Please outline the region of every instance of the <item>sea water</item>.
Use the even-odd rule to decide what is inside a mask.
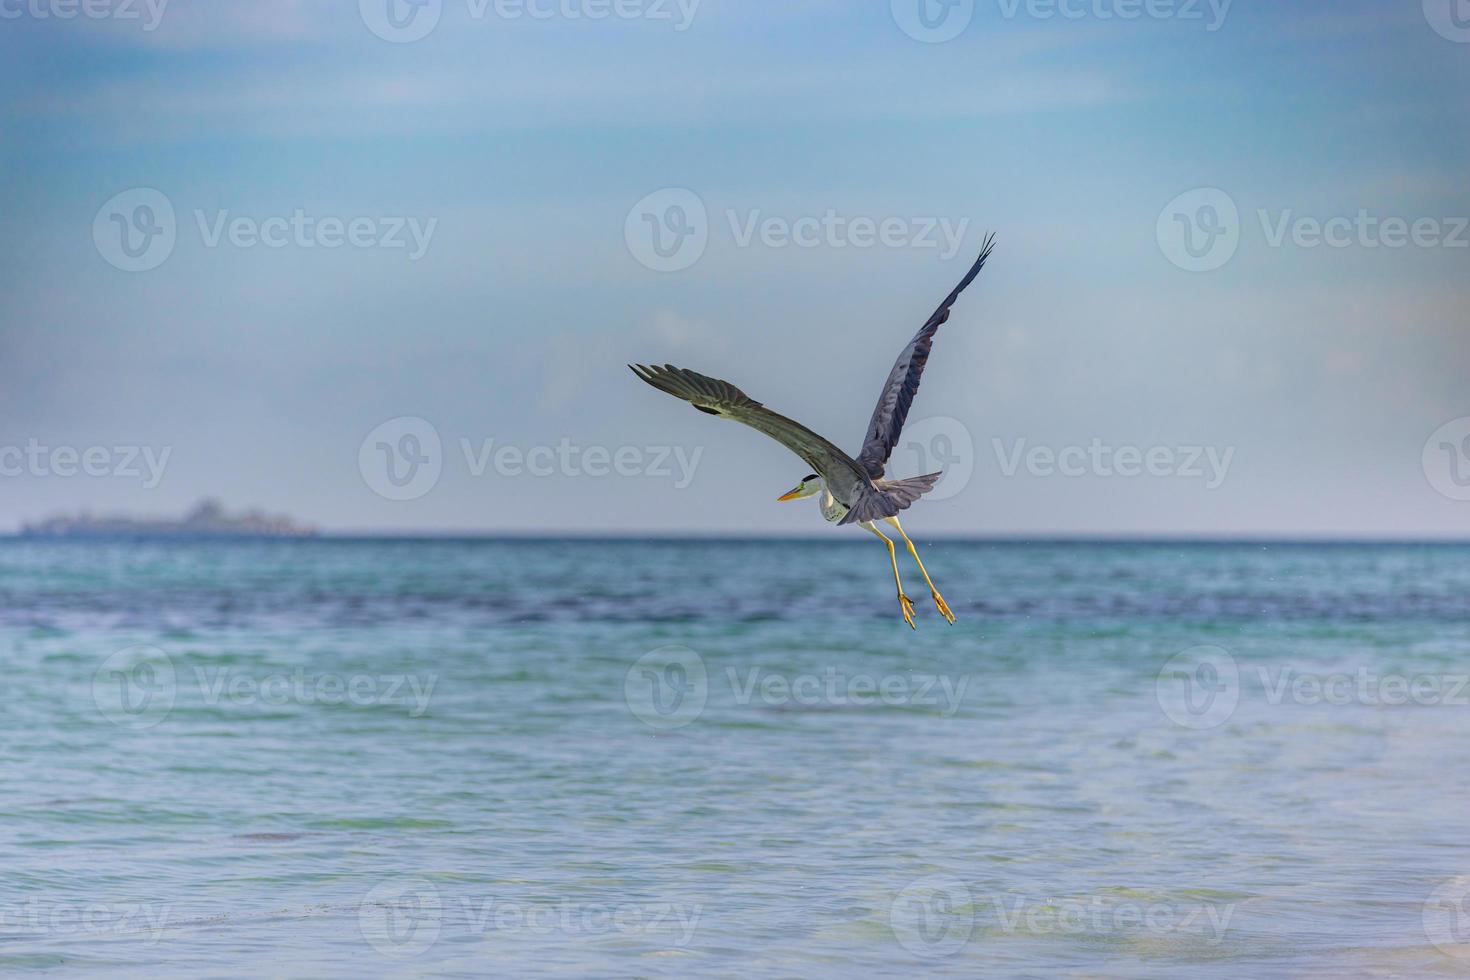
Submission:
[[[958,622],[943,623],[911,561],[900,564],[920,629],[902,623],[886,556],[876,541],[834,534],[831,541],[355,540],[143,542],[0,541],[0,970],[143,976],[764,976],[943,975],[1228,977],[1462,974],[1470,962],[1470,548],[1444,545],[918,543]]]

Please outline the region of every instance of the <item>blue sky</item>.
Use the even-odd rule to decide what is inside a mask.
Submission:
[[[669,361],[724,378],[854,450],[892,357],[967,266],[987,229],[1001,240],[993,260],[941,333],[911,420],[927,421],[897,471],[943,455],[960,478],[908,522],[927,533],[1466,535],[1470,518],[1458,478],[1470,472],[1470,322],[1469,194],[1470,44],[1449,2],[1130,4],[1129,0],[987,0],[928,11],[954,38],[933,44],[908,35],[919,2],[621,3],[622,16],[590,19],[598,1],[546,0],[533,8],[441,0],[432,32],[412,42],[385,40],[369,28],[388,3],[172,0],[151,24],[147,3],[61,20],[67,0],[0,0],[4,258],[0,270],[0,530],[61,510],[172,513],[205,495],[294,514],[330,529],[819,532],[814,507],[772,503],[806,468],[762,436],[705,417],[635,381],[627,361]],[[688,189],[702,208],[703,249],[685,268],[656,272],[635,240],[640,200],[666,218],[667,188]],[[172,244],[158,266],[131,272],[106,237],[136,217],[137,188],[153,189],[173,208]],[[374,454],[421,430],[421,418],[440,442],[429,481],[385,492]],[[1170,229],[1220,202],[1223,192],[1230,229],[1194,272]],[[126,447],[170,452],[158,480],[119,472]],[[95,475],[71,473],[56,447],[108,450]],[[796,245],[780,235],[826,217],[842,229]],[[1155,472],[1119,475],[1129,450],[1155,453]],[[853,221],[895,228],[890,243],[862,244]],[[1418,239],[1394,246],[1385,219],[1420,222]],[[331,226],[356,223],[360,242],[327,247]],[[1336,220],[1343,246],[1318,243],[1311,224]],[[965,233],[955,250],[934,244],[941,227]],[[1038,449],[1086,463],[1063,474]],[[595,461],[624,449],[624,476]]]

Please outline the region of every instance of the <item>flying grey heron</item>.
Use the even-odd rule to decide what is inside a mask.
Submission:
[[[939,326],[948,320],[952,305],[985,265],[994,245],[994,236],[987,236],[977,260],[899,355],[885,383],[867,429],[863,446],[855,459],[812,430],[763,406],[729,383],[674,366],[629,365],[636,375],[653,387],[691,403],[698,411],[743,423],[775,439],[805,461],[814,471],[778,500],[785,501],[820,495],[820,509],[825,521],[842,525],[856,524],[880,538],[887,547],[903,618],[914,629],[913,603],[903,592],[893,541],[876,526],[880,521],[890,525],[900,533],[926,582],[939,613],[952,625],[956,618],[926,572],[915,546],[900,526],[897,515],[934,487],[942,473],[938,472],[900,480],[884,480],[884,467],[899,439]]]

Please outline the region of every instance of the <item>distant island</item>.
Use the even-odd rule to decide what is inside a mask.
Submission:
[[[95,516],[87,513],[52,517],[36,523],[23,524],[20,537],[44,538],[133,537],[308,537],[317,534],[316,528],[297,523],[289,517],[252,510],[235,515],[228,514],[219,502],[211,499],[198,504],[181,519],[153,518],[130,516]]]

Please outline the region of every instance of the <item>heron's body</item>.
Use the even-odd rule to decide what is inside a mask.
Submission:
[[[910,626],[914,626],[911,601],[903,594],[893,543],[877,525],[885,522],[899,532],[930,588],[937,608],[950,624],[955,618],[928,576],[914,546],[900,526],[896,515],[933,488],[942,474],[934,473],[898,480],[884,480],[884,468],[898,440],[939,326],[946,322],[954,302],[984,266],[993,246],[993,238],[987,238],[981,254],[962,281],[954,288],[900,354],[886,382],[868,427],[864,443],[856,459],[808,428],[770,410],[729,383],[674,366],[629,366],[641,379],[662,391],[688,401],[701,412],[743,423],[782,443],[807,463],[814,471],[780,500],[817,496],[823,519],[837,525],[856,524],[883,540],[888,550],[903,615]]]

